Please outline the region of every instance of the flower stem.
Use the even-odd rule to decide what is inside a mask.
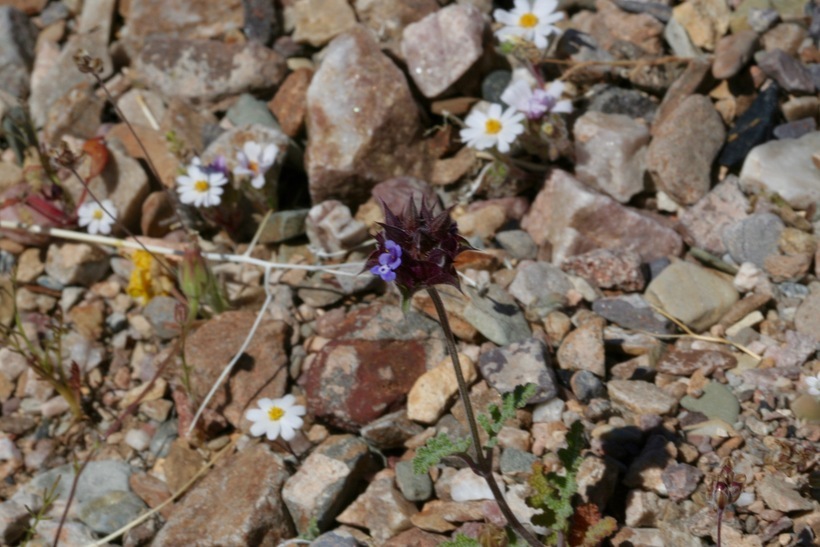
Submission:
[[[482,446],[473,408],[470,400],[468,387],[462,372],[455,341],[444,306],[439,293],[434,287],[428,287],[427,291],[431,298],[435,308],[444,333],[448,351],[454,367],[460,396],[464,405],[467,420],[476,454],[476,465],[470,467],[486,480],[498,504],[499,508],[510,526],[530,545],[534,547],[543,547],[542,543],[528,530],[524,527],[511,510],[492,472],[492,450],[485,452]]]

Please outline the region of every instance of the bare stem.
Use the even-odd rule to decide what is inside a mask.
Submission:
[[[429,287],[427,291],[433,302],[441,325],[444,332],[448,351],[454,367],[460,396],[462,400],[476,455],[475,465],[470,465],[471,468],[486,480],[498,504],[499,508],[510,526],[530,545],[534,547],[543,547],[542,543],[528,530],[519,521],[507,503],[503,493],[498,485],[492,472],[492,450],[483,451],[473,408],[469,396],[469,391],[460,366],[456,344],[442,300],[437,290],[433,287]]]

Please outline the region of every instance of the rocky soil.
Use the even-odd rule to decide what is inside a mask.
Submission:
[[[180,249],[191,244],[174,211],[200,232],[201,248],[287,264],[361,263],[380,214],[379,199],[396,211],[419,193],[449,206],[462,234],[479,250],[460,261],[464,291],[443,290],[476,407],[481,410],[520,383],[536,383],[539,398],[504,427],[495,460],[512,504],[525,514],[526,478],[536,460],[556,469],[569,426],[580,419],[589,445],[579,476],[580,497],[619,522],[611,545],[713,546],[718,534],[709,483],[727,456],[747,482],[737,503],[724,514],[723,543],[734,546],[813,545],[820,534],[818,463],[820,399],[806,381],[820,374],[820,284],[817,280],[820,185],[820,6],[804,0],[569,0],[559,5],[568,14],[542,68],[549,80],[563,78],[574,106],[551,162],[513,150],[523,169],[491,170],[492,156],[462,146],[452,117],[463,118],[478,99],[497,102],[518,62],[502,54],[493,36],[492,9],[512,4],[487,0],[129,0],[7,0],[0,2],[0,219],[54,225],[16,199],[31,183],[38,159],[23,156],[15,132],[21,105],[28,109],[43,150],[64,141],[78,151],[88,139],[103,135],[111,160],[89,183],[100,197],[112,200],[124,225],[159,245]],[[500,516],[483,483],[453,462],[416,477],[410,463],[415,450],[436,432],[463,434],[466,426],[432,302],[420,293],[404,315],[396,290],[369,274],[352,277],[294,269],[273,269],[266,294],[262,267],[214,261],[231,310],[201,319],[181,343],[175,292],[137,300],[126,291],[134,266],[129,254],[112,247],[8,230],[0,233],[0,282],[7,291],[14,270],[16,299],[0,294],[0,320],[7,326],[15,306],[31,336],[50,337],[49,319],[63,316],[62,361],[76,363],[88,420],[76,424],[65,400],[7,345],[0,352],[0,543],[52,545],[79,463],[92,456],[80,475],[58,544],[91,545],[184,489],[210,461],[217,459],[178,499],[110,543],[117,545],[272,545],[317,532],[313,545],[436,545],[458,532],[473,535]],[[215,230],[167,192],[191,155],[232,157],[247,138],[279,144],[278,209],[269,217],[247,214],[239,237]],[[251,437],[244,413],[259,397],[278,397],[293,392],[308,408],[305,427],[288,446]],[[186,435],[194,411],[251,330],[267,293],[271,302],[236,369],[219,389],[194,434]],[[102,78],[158,168],[150,172],[142,149],[91,77],[78,71],[73,57],[79,48],[102,60]],[[31,520],[59,477],[47,520]],[[66,191],[77,197],[83,188],[66,177]],[[90,152],[79,168],[94,176]]]

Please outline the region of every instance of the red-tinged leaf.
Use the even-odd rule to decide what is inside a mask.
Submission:
[[[90,162],[87,180],[89,181],[100,174],[105,168],[109,160],[109,151],[105,144],[103,137],[96,137],[85,141],[82,147],[84,154],[88,157]]]

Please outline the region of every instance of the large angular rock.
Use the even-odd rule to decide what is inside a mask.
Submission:
[[[202,547],[214,547],[228,545],[277,545],[282,541],[293,536],[293,526],[282,501],[281,490],[289,474],[280,455],[274,454],[266,444],[257,444],[235,454],[226,465],[211,470],[194,489],[189,492],[177,506],[151,545],[159,547],[168,547],[184,545],[196,545]]]
[[[311,81],[307,96],[307,121],[308,140],[306,160],[310,191],[314,204],[329,199],[337,199],[349,205],[366,201],[373,186],[382,180],[401,175],[413,175],[424,179],[426,155],[419,141],[421,127],[417,108],[404,75],[381,50],[369,31],[362,27],[358,27],[337,37],[327,46],[323,62]]]
[[[650,136],[646,124],[623,115],[590,111],[586,113],[577,120],[574,126],[576,161],[576,178],[622,203],[626,203],[635,195],[644,189],[645,155]]]
[[[678,203],[686,205],[694,204],[708,192],[711,185],[712,164],[724,142],[725,136],[725,129],[721,118],[708,97],[701,95],[691,95],[682,101],[661,125],[656,127],[647,155],[647,167],[656,185]]]
[[[321,47],[340,34],[349,30],[356,25],[356,16],[347,0],[297,0],[293,6],[292,13],[293,23],[295,28],[293,38],[296,42],[309,44],[315,47]]]
[[[351,435],[337,435],[328,438],[311,453],[300,465],[298,470],[286,483],[282,491],[282,496],[300,534],[306,533],[311,526],[316,526],[321,531],[327,529],[339,512],[355,495],[357,491],[356,485],[371,468],[372,464],[367,444],[362,440]]]
[[[401,57],[401,42],[404,29],[409,25],[421,20],[426,16],[437,11],[440,7],[436,0],[354,0],[353,4],[360,22],[375,32],[382,46],[394,56]]]
[[[639,254],[644,262],[671,255],[679,255],[682,250],[682,240],[676,232],[652,217],[620,204],[613,199],[594,192],[567,173],[556,169],[552,173],[522,222],[522,226],[539,246],[552,246],[552,264],[561,264],[565,258],[599,248],[631,250]]]
[[[185,40],[161,37],[150,37],[145,40],[144,45],[135,61],[136,74],[144,83],[167,96],[200,101],[211,101],[245,92],[268,90],[275,88],[284,79],[286,72],[285,59],[278,53],[255,42],[241,43],[229,43],[207,40]]]
[[[278,398],[284,394],[287,382],[288,370],[287,342],[288,328],[284,322],[270,320],[262,322],[229,378],[217,390],[208,407],[220,411],[232,425],[240,428],[245,410],[253,406],[256,400],[261,397]],[[186,364],[195,371],[191,379],[191,388],[197,400],[202,400],[210,390],[216,380],[241,346],[256,319],[256,313],[251,311],[229,311],[213,318],[189,336],[185,346]]]
[[[485,24],[482,14],[473,5],[451,5],[427,16],[419,22],[410,25],[404,30],[401,49],[408,66],[408,71],[416,84],[424,95],[429,98],[440,95],[459,79],[483,55],[482,37]]]
[[[717,185],[703,198],[694,205],[683,210],[679,216],[679,221],[685,232],[685,238],[693,245],[719,256],[723,255],[727,251],[723,236],[723,230],[729,225],[746,217],[749,206],[748,200],[740,188],[738,179],[734,176],[730,176]]]
[[[751,191],[765,191],[778,194],[794,208],[803,209],[820,200],[820,171],[812,163],[812,156],[820,147],[820,132],[812,132],[798,139],[773,140],[753,148],[746,158],[739,176],[742,186]]]

